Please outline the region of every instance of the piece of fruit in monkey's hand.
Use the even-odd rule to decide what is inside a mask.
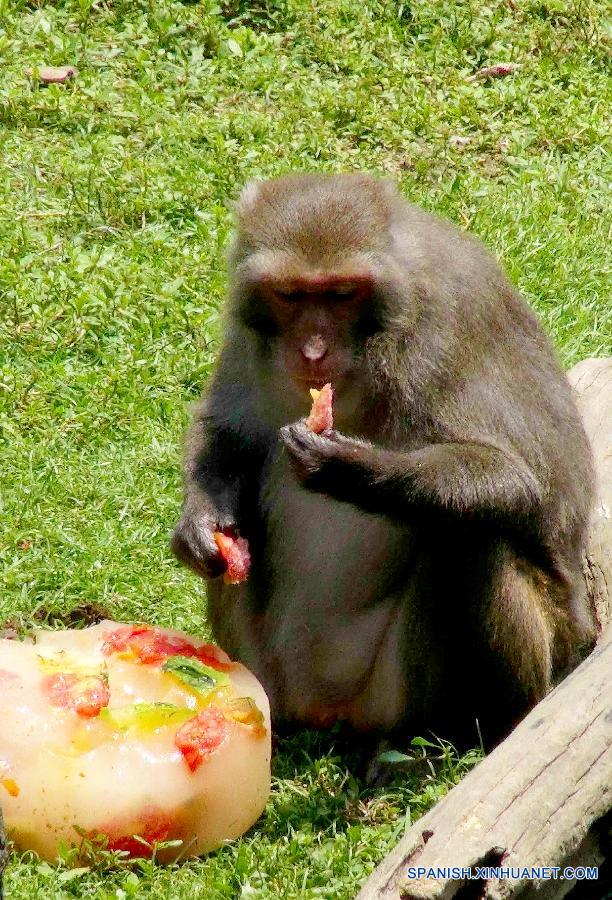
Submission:
[[[310,393],[313,401],[311,411],[306,421],[307,426],[314,432],[318,434],[328,430],[333,429],[333,413],[332,409],[333,389],[331,384],[327,383],[320,390],[314,389],[310,389]]]
[[[6,831],[19,851],[33,850],[46,860],[55,860],[61,844],[80,845],[83,834],[94,840],[100,835],[109,849],[124,851],[131,856],[152,856],[156,842],[181,841],[181,846],[162,848],[155,855],[163,862],[203,854],[242,834],[259,818],[270,792],[270,708],[263,688],[251,673],[217,647],[180,632],[142,624],[131,625],[105,621],[93,627],[53,632],[36,631],[31,641],[0,639],[0,796]]]
[[[250,567],[251,559],[247,540],[228,533],[218,531],[213,533],[214,540],[227,567],[222,579],[227,584],[238,584],[246,581]]]

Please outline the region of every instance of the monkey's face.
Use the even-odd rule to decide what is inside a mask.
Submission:
[[[243,321],[258,335],[260,348],[277,381],[280,376],[283,389],[302,393],[310,387],[319,387],[330,381],[337,393],[341,393],[348,383],[358,375],[366,339],[377,329],[371,277],[365,273],[350,275],[318,273],[290,279],[268,279],[258,285],[243,304]]]
[[[232,310],[255,337],[254,344],[262,388],[277,400],[303,398],[308,388],[332,382],[338,410],[349,408],[349,393],[358,405],[367,338],[380,329],[384,303],[378,304],[379,272],[384,273],[392,241],[390,233],[392,194],[386,186],[367,175],[350,174],[333,178],[317,174],[303,174],[247,184],[237,206],[237,227],[230,252],[231,294]]]

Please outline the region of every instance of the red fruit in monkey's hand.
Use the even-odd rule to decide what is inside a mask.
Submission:
[[[321,390],[310,389],[310,393],[313,401],[310,414],[306,421],[307,426],[313,431],[318,434],[333,428],[333,413],[332,409],[333,391],[332,385],[329,383],[323,386]]]
[[[244,582],[248,576],[251,560],[247,540],[222,532],[214,532],[213,536],[221,555],[227,566],[223,579],[226,584],[238,584]]]

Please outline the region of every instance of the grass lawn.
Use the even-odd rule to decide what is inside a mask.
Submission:
[[[612,95],[604,33],[605,3],[586,0],[415,0],[411,2],[336,0],[204,0],[199,4],[159,0],[0,0],[0,144],[3,168],[0,183],[0,619],[26,629],[33,623],[81,622],[83,604],[98,604],[117,619],[150,621],[195,632],[205,631],[205,588],[171,558],[167,539],[180,508],[180,445],[190,403],[199,395],[215,358],[225,280],[223,254],[230,221],[228,202],[247,178],[297,170],[363,169],[397,178],[406,196],[480,234],[542,318],[567,366],[584,356],[612,353],[612,308],[604,277],[610,238],[608,118]],[[404,831],[470,764],[448,757],[434,777],[399,779],[395,788],[368,791],[349,772],[346,759],[314,734],[284,742],[276,758],[274,793],[261,823],[242,840],[201,861],[166,870],[150,862],[126,868],[105,857],[84,870],[69,860],[58,870],[30,857],[12,858],[5,877],[8,898],[347,898]],[[42,87],[25,70],[44,65],[75,64],[79,73],[71,84]],[[469,80],[480,67],[502,61],[521,63],[515,75],[493,80]]]

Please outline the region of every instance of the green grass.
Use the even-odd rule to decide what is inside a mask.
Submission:
[[[175,564],[166,545],[181,502],[179,448],[190,405],[205,383],[219,343],[218,312],[225,286],[223,254],[230,218],[228,201],[246,179],[297,169],[329,171],[363,169],[397,178],[406,196],[480,234],[542,317],[566,366],[585,356],[612,353],[612,310],[606,280],[611,225],[606,190],[611,174],[608,123],[611,96],[603,2],[587,0],[387,2],[344,0],[270,0],[176,3],[165,0],[58,0],[54,3],[0,0],[0,140],[3,176],[0,180],[0,562],[0,618],[26,628],[34,621],[58,622],[83,604],[98,603],[117,619],[144,619],[197,632],[205,630],[205,587]],[[103,859],[87,872],[53,869],[33,859],[12,859],[6,877],[8,897],[348,898],[403,831],[408,817],[416,818],[466,767],[449,758],[435,777],[409,779],[386,791],[368,791],[349,774],[348,760],[310,734],[283,744],[275,762],[276,785],[266,815],[250,835],[206,859],[170,871],[149,863],[129,870]],[[76,64],[79,76],[71,84],[41,88],[25,70],[43,65]],[[482,83],[468,79],[479,67],[500,61],[522,63],[515,76]]]

